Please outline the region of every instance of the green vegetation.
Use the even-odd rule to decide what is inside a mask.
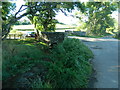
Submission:
[[[51,56],[52,64],[51,62],[46,66],[49,66],[50,70],[49,68],[48,75],[48,80],[51,80],[49,81],[53,83],[51,83],[54,88],[60,88],[58,87],[65,88],[71,88],[86,87],[87,83],[88,76],[90,75],[91,71],[91,66],[88,61],[89,58],[92,58],[92,53],[83,43],[78,40],[74,39],[67,39],[61,44],[60,44],[54,48],[51,52],[54,53]]]
[[[40,42],[38,42],[33,39],[29,39],[25,40],[5,40],[3,43],[3,84],[6,85],[7,80],[10,78],[17,77],[17,75],[20,75],[25,73],[29,71],[35,66],[42,65],[43,67],[39,69],[45,68],[47,69],[46,73],[44,75],[44,79],[41,79],[41,76],[35,77],[37,79],[31,79],[32,81],[29,86],[33,88],[85,88],[87,87],[89,75],[92,73],[92,67],[88,60],[93,57],[93,56],[92,52],[88,49],[88,47],[83,44],[83,43],[76,39],[66,39],[62,42],[64,43],[60,43],[52,48],[53,49],[49,49],[49,47],[46,43]],[[40,74],[40,72],[37,72],[37,74]]]
[[[102,37],[112,35],[110,33],[106,33],[106,34],[98,36],[97,34],[97,36],[87,35],[83,36],[71,34],[68,36],[72,36],[83,37],[96,38],[101,38]],[[117,38],[117,35],[116,36]]]
[[[15,3],[7,2],[2,2],[2,11],[1,9],[2,15],[2,21],[1,19],[2,23],[2,39],[7,37],[7,36],[10,31],[12,24],[12,22],[15,20],[12,20],[14,19],[10,20],[11,18],[10,17],[14,15],[12,14],[14,11],[16,7],[16,4]]]
[[[77,31],[82,30],[86,30],[87,34],[93,36],[99,36],[103,35],[107,33],[114,33],[117,29],[116,25],[118,25],[118,21],[117,23],[113,17],[111,16],[115,10],[116,12],[120,5],[120,3],[118,2],[88,2],[84,3],[78,2],[53,2],[55,3],[47,2],[26,2],[24,6],[23,4],[18,11],[17,10],[13,16],[13,13],[16,7],[15,3],[7,2],[2,2],[2,24],[2,40],[4,40],[10,32],[12,25],[17,24],[22,24],[27,25],[25,24],[30,24],[30,22],[25,20],[23,22],[19,22],[18,20],[25,16],[27,16],[31,22],[33,24],[34,24],[37,31],[37,39],[39,39],[39,31],[37,30],[44,31],[50,31],[54,32],[55,31],[55,27],[58,22],[55,17],[58,13],[58,12],[62,12],[63,14],[67,16],[68,14],[68,12],[72,12],[72,10],[78,10],[78,12],[72,17],[77,17],[81,21],[77,28],[76,29]],[[19,13],[24,12],[21,14]],[[66,28],[65,26],[64,30]]]
[[[115,34],[116,35],[112,37],[120,40],[120,30],[119,32]]]
[[[20,7],[18,11],[16,11],[14,15],[10,12],[13,12],[15,8],[11,8],[12,7],[11,2],[9,6],[6,2],[4,3],[3,1],[2,6],[2,12],[6,13],[2,15],[3,22],[7,22],[8,23],[3,23],[4,28],[2,28],[2,32],[3,30],[4,32],[2,36],[2,40],[4,40],[7,36],[9,33],[11,29],[11,26],[15,24],[20,24],[19,22],[16,22],[22,18],[22,17],[27,16],[31,22],[33,24],[34,24],[37,31],[37,35],[39,39],[39,31],[37,30],[46,31],[54,31],[55,29],[55,24],[59,22],[55,19],[55,14],[56,16],[58,12],[62,12],[63,13],[67,16],[67,12],[73,12],[71,11],[75,9],[75,7],[80,8],[77,10],[81,10],[79,11],[84,12],[85,7],[83,6],[85,5],[79,2],[53,2],[55,3],[47,2],[26,2],[25,0],[26,3]],[[30,22],[26,22],[26,21],[21,24],[28,24],[30,23]],[[6,18],[7,16],[7,19],[4,19],[4,17]],[[19,13],[24,12],[21,14]],[[15,7],[15,3],[14,6]]]
[[[2,60],[3,64],[3,80],[5,80],[10,77],[14,76],[18,74],[23,73],[30,69],[35,63],[37,63],[42,56],[42,51],[38,50],[34,45],[34,44],[31,44],[31,42],[33,43],[33,40],[27,40],[25,41],[21,40],[23,41],[19,40],[21,41],[13,40],[6,40],[8,41],[4,41],[3,44],[3,62]]]
[[[55,29],[56,22],[57,24],[58,22],[55,18],[55,17],[57,14],[57,12],[61,12],[60,11],[66,15],[67,15],[66,12],[66,11],[68,12],[72,12],[72,10],[76,7],[77,7],[82,11],[84,11],[83,7],[84,5],[79,2],[80,3],[76,2],[53,2],[55,3],[47,2],[31,2],[33,3],[29,2],[26,2],[26,6],[27,5],[35,6],[36,4],[36,8],[40,8],[39,7],[44,10],[40,10],[36,12],[32,12],[37,15],[33,15],[33,14],[28,15],[28,17],[30,20],[35,26],[35,28],[41,31],[54,31]],[[32,10],[28,8],[27,11],[31,11],[35,9],[32,9]]]
[[[77,17],[79,17],[81,26],[78,27],[78,31],[80,29],[87,29],[87,35],[98,36],[106,34],[108,32],[113,32],[116,28],[115,24],[116,22],[114,18],[112,18],[111,14],[115,11],[116,11],[118,7],[118,3],[116,2],[87,2],[85,5],[86,9],[84,13],[79,12],[77,13],[76,14]],[[83,20],[86,18],[84,18],[85,17],[86,17],[89,19]],[[82,17],[81,18],[82,14],[84,17]]]

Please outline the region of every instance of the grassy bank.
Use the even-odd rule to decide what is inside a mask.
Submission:
[[[33,88],[85,88],[87,87],[89,75],[92,73],[92,67],[88,60],[93,57],[93,56],[92,52],[88,49],[88,47],[83,44],[83,43],[76,39],[66,39],[61,43],[55,46],[51,49],[47,44],[42,42],[38,42],[33,39],[30,39],[26,40],[7,40],[3,42],[3,66],[2,64],[3,70],[3,81],[4,87],[10,87],[6,84],[8,84],[12,78],[17,77],[19,78],[13,80],[13,82],[16,82],[20,77],[21,76],[26,73],[29,72],[35,73],[35,77],[34,75],[33,78],[27,78],[28,86]],[[12,87],[20,87],[15,85]],[[38,68],[33,70],[32,69],[36,67]],[[41,75],[42,73],[42,77]]]

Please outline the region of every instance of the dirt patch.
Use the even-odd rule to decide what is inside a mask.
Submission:
[[[96,71],[93,67],[92,72],[92,73],[90,77],[89,78],[88,88],[94,88],[95,81],[96,83],[97,81],[96,75]]]
[[[12,79],[6,80],[8,81],[3,83],[3,88],[23,88],[27,89],[28,88],[32,88],[30,87],[32,82],[37,79],[40,78],[42,79],[40,80],[44,80],[44,77],[47,71],[47,69],[45,69],[43,65],[37,65],[33,67],[32,66],[31,70],[28,71],[22,74],[18,75],[15,75],[17,76],[10,78]]]
[[[89,76],[88,88],[94,88],[94,85],[96,81],[97,83],[97,78],[96,77],[97,73],[94,67],[93,67],[92,68],[92,73],[90,77]],[[93,66],[93,60],[94,59],[90,59],[89,61],[92,65]]]

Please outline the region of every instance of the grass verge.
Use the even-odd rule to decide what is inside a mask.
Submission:
[[[4,85],[8,80],[8,79],[18,75],[21,74],[25,73],[30,70],[35,66],[38,65],[43,65],[47,70],[45,75],[44,73],[44,79],[41,79],[41,76],[33,77],[37,79],[35,79],[30,82],[29,87],[34,88],[87,88],[88,80],[89,77],[92,72],[92,67],[88,60],[93,57],[93,55],[89,48],[77,39],[66,39],[62,42],[64,43],[60,43],[52,48],[53,49],[49,49],[49,46],[45,43],[41,42],[37,42],[33,39],[28,39],[26,40],[7,40],[3,42],[3,75]]]

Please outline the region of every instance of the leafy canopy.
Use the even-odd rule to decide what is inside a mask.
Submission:
[[[83,13],[85,9],[85,8],[83,4],[79,2],[80,3],[76,2],[53,2],[55,3],[51,2],[28,2],[25,4],[30,5],[37,5],[36,8],[40,8],[45,10],[44,11],[40,10],[36,12],[36,15],[31,15],[33,14],[28,15],[28,17],[35,26],[37,30],[38,29],[42,31],[54,31],[55,29],[55,25],[57,22],[56,18],[55,20],[55,15],[58,14],[56,13],[61,11],[62,12],[67,16],[66,11],[68,12],[72,12],[72,10],[76,7],[78,7],[80,11],[81,10]],[[34,10],[32,9],[28,9],[28,11],[33,11],[34,13]]]
[[[106,29],[108,28],[112,28],[110,27],[114,28],[114,24],[115,20],[111,17],[112,12],[117,10],[118,6],[119,5],[115,2],[87,2],[85,6],[86,6],[86,10],[84,14],[84,15],[88,17],[88,20],[84,22],[86,23],[84,29],[86,26],[87,30],[87,34],[90,35],[104,35],[106,33]]]

